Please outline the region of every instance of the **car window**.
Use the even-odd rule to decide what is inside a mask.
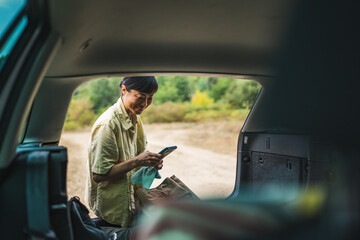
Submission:
[[[0,37],[1,39],[5,32],[14,20],[19,13],[25,6],[26,1],[24,0],[1,0],[0,3]]]
[[[0,3],[0,72],[3,67],[11,51],[24,30],[28,23],[28,18],[25,16],[19,18],[19,14],[24,8],[26,4],[26,0],[2,0]]]

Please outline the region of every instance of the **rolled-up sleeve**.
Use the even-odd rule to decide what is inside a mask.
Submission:
[[[137,126],[138,124],[137,146],[136,144],[137,150],[137,155],[141,154],[142,153],[146,150],[147,144],[147,139],[143,125],[142,121],[140,117],[138,117],[138,121]]]
[[[91,143],[91,161],[92,165],[91,170],[93,173],[100,174],[104,174],[108,173],[111,168],[118,162],[119,153],[115,134],[111,127],[105,124],[103,125],[99,125],[94,130],[91,137],[92,138]]]

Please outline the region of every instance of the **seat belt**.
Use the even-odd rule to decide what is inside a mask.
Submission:
[[[47,239],[56,239],[55,233],[51,230],[49,210],[48,178],[48,163],[50,152],[48,151],[34,151],[29,154],[27,159],[26,182],[26,196],[28,229],[25,230],[30,237],[30,239],[38,240]]]

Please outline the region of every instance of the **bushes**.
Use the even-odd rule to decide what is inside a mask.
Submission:
[[[188,111],[186,115],[185,116],[184,121],[189,122],[195,122],[216,121],[221,121],[238,120],[242,120],[246,119],[247,115],[248,115],[249,111],[248,109],[244,109],[234,110],[225,105],[215,104],[207,108],[201,109],[196,110],[198,111]]]
[[[214,104],[203,106],[205,105],[194,105],[191,103],[175,103],[168,102],[156,105],[152,105],[142,113],[141,118],[146,123],[160,123],[183,122],[198,122],[213,121],[236,120],[244,120],[247,116],[249,112],[249,109],[232,109],[230,105]],[[90,126],[92,125],[99,115],[94,113],[92,110],[92,104],[88,98],[83,98],[79,99],[72,99],[65,124],[65,130],[75,130]],[[106,111],[105,107],[102,111]]]
[[[82,128],[86,126],[90,126],[94,123],[96,115],[95,114],[92,110],[92,105],[89,99],[90,98],[81,98],[79,99],[72,99],[70,105],[67,117],[65,123],[65,127],[64,125],[65,130],[74,130]]]
[[[209,121],[232,120],[244,120],[247,116],[249,112],[249,109],[241,109],[237,110],[231,109],[229,105],[212,104],[207,106],[195,105],[188,103],[168,103],[170,102],[158,105],[153,105],[148,108],[144,112],[141,116],[145,123],[159,123],[182,122],[200,122]]]
[[[145,123],[160,123],[183,122],[199,122],[212,121],[235,120],[244,120],[249,113],[249,109],[232,109],[231,105],[214,103],[208,104],[212,102],[207,100],[205,105],[203,101],[199,101],[203,104],[192,104],[195,103],[200,103],[196,101],[184,103],[176,103],[168,102],[156,105],[154,104],[144,111],[144,112],[141,116]],[[75,97],[71,102],[67,117],[65,123],[65,130],[75,130],[90,126],[92,125],[99,115],[93,112],[93,106],[88,98],[82,98],[76,99]],[[106,108],[102,108],[102,112],[106,110]],[[201,99],[205,96],[201,95]]]
[[[193,96],[191,102],[194,106],[205,106],[205,107],[210,105],[214,103],[214,99],[210,98],[206,92],[201,92],[197,90]]]
[[[141,116],[144,122],[149,123],[154,123],[161,122],[165,123],[174,122],[182,122],[186,114],[186,108],[184,104],[174,103],[168,102],[160,105],[152,105],[147,109],[144,112]]]

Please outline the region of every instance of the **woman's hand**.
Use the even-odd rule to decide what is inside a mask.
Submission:
[[[163,167],[162,162],[163,164],[163,155],[146,151],[145,152],[139,155],[138,156],[127,161],[122,162],[113,166],[108,173],[104,174],[100,174],[92,173],[92,177],[95,182],[98,183],[105,181],[110,181],[115,179],[124,178],[125,174],[131,170],[136,167],[147,166],[152,166],[159,170]]]
[[[136,157],[136,165],[139,166],[152,166],[158,169],[159,170],[163,167],[162,162],[163,164],[163,155],[155,153],[153,153],[149,151],[146,151]]]

